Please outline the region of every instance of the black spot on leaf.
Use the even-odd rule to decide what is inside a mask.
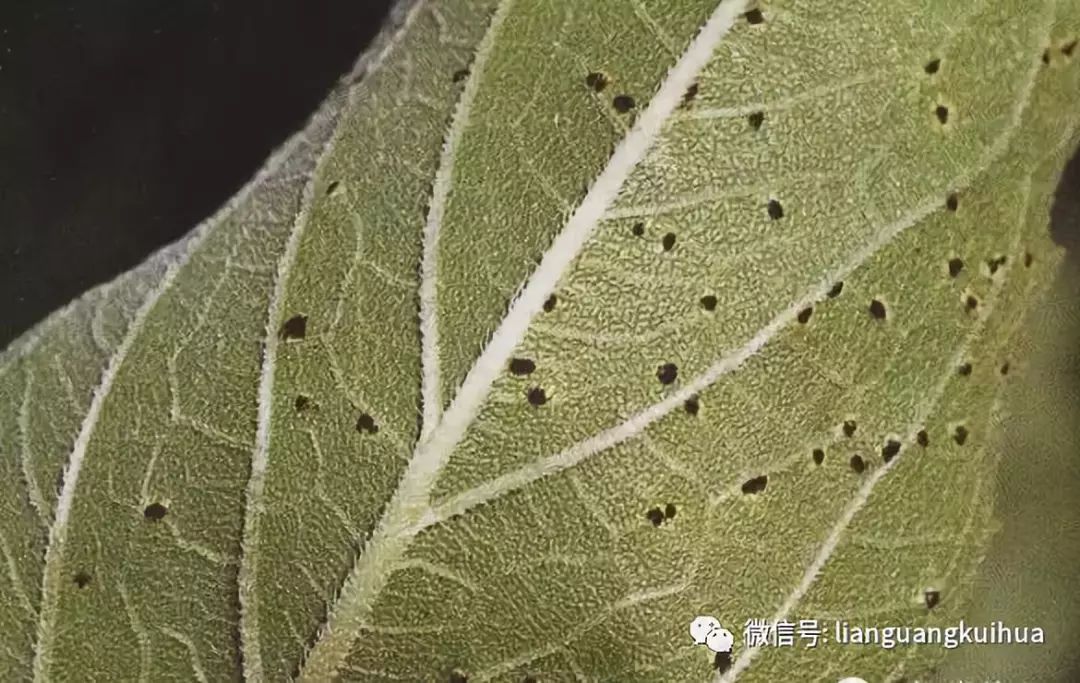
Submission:
[[[927,609],[933,609],[940,601],[940,595],[939,591],[933,590],[927,590],[924,594],[924,599]]]
[[[928,434],[925,429],[922,429],[917,433],[916,440],[920,447],[924,448],[928,446],[929,442]]]
[[[609,80],[603,73],[597,72],[591,72],[586,77],[585,81],[587,86],[596,92],[601,92],[607,87]]]
[[[748,122],[751,128],[756,131],[762,127],[765,116],[763,112],[759,111],[757,112],[753,112],[748,115]]]
[[[718,301],[717,297],[713,295],[705,295],[700,299],[700,303],[703,308],[708,311],[713,311],[717,308]]]
[[[765,490],[768,480],[767,475],[761,475],[748,480],[742,484],[741,489],[743,494],[758,494]]]
[[[827,293],[828,298],[835,298],[841,294],[843,289],[844,285],[843,281],[837,281],[831,288]]]
[[[454,670],[456,671],[451,672],[448,679],[448,683],[467,683],[468,680],[466,675],[464,673]]]
[[[948,210],[955,213],[958,209],[959,199],[958,194],[954,192],[947,195],[945,205]]]
[[[454,72],[452,76],[452,81],[456,83],[460,82],[466,79],[470,72],[468,68],[463,68]]]
[[[639,237],[643,236],[645,231],[645,227],[643,222],[637,222],[632,226],[631,231],[634,236]]]
[[[1049,49],[1044,49],[1044,50],[1041,56],[1041,60],[1044,65],[1048,65],[1050,62],[1050,53]]]
[[[851,456],[849,463],[850,468],[856,473],[860,474],[865,471],[866,466],[865,462],[861,456],[857,454]]]
[[[528,390],[527,395],[528,403],[534,406],[540,406],[545,404],[548,399],[545,390],[539,387],[535,387]]]
[[[1033,262],[1033,255],[1029,252],[1025,252],[1024,259],[1024,267],[1030,267]]]
[[[963,260],[957,257],[951,258],[948,263],[948,271],[950,276],[954,278],[960,275],[964,265]]]
[[[676,241],[676,235],[669,232],[663,236],[662,241],[662,248],[666,251],[671,251],[675,245]]]
[[[685,106],[689,105],[696,97],[699,91],[699,83],[694,83],[689,86],[682,99],[682,105]]]
[[[976,310],[978,306],[978,299],[973,295],[968,295],[965,300],[965,308],[968,312],[972,312]]]
[[[358,416],[356,423],[356,430],[361,433],[374,434],[378,432],[379,428],[372,416],[366,413],[363,413]]]
[[[1062,54],[1068,57],[1072,56],[1078,44],[1078,40],[1071,40],[1071,41],[1062,46],[1061,49]]]
[[[873,299],[868,309],[870,316],[877,320],[884,320],[887,316],[886,308],[883,302],[877,299]]]
[[[329,196],[333,194],[337,191],[340,186],[339,181],[331,181],[327,186],[325,192],[326,195]]]
[[[843,434],[848,437],[852,437],[855,433],[857,428],[857,423],[853,420],[848,420],[843,423],[842,428]]]
[[[746,12],[744,16],[749,24],[754,25],[761,25],[765,20],[763,14],[760,9],[755,8]]]
[[[666,363],[658,367],[657,373],[657,377],[661,384],[668,385],[674,383],[677,378],[678,370],[677,366],[673,363]]]
[[[815,448],[812,452],[812,456],[813,462],[817,465],[821,465],[823,462],[825,457],[825,453],[823,449],[819,448]]]
[[[159,521],[165,517],[168,511],[166,507],[160,503],[154,502],[144,508],[144,518],[149,521],[154,522]]]
[[[936,58],[931,60],[924,65],[924,72],[930,75],[936,74],[939,70],[941,61],[939,58]]]
[[[304,339],[306,335],[307,325],[307,316],[301,315],[295,315],[287,320],[282,326],[280,332],[281,339],[290,340],[295,340]]]
[[[630,111],[635,107],[636,103],[633,97],[623,94],[613,97],[612,103],[617,112],[622,113],[626,113]]]
[[[1006,361],[1000,366],[999,371],[1001,375],[1007,375],[1010,369],[1010,365],[1008,361]]]
[[[900,452],[901,444],[899,441],[889,439],[882,448],[881,452],[883,460],[887,463],[893,459]]]
[[[684,409],[687,414],[695,416],[699,413],[700,407],[699,398],[695,395],[687,399],[684,403]]]
[[[546,312],[550,312],[554,310],[557,304],[558,299],[556,295],[552,294],[543,304],[543,310]]]
[[[658,508],[651,508],[646,513],[646,518],[656,527],[660,526],[664,521],[664,513]]]
[[[723,674],[731,668],[732,665],[731,652],[725,653],[716,653],[714,657],[713,664],[714,669]]]
[[[784,217],[784,212],[782,206],[778,200],[772,199],[768,201],[767,209],[769,217],[773,220],[778,220]]]
[[[675,517],[677,512],[676,507],[673,503],[666,503],[664,510],[664,517],[669,520]]]
[[[935,109],[935,115],[940,124],[944,125],[948,122],[949,116],[949,110],[947,106],[943,105],[938,105]]]
[[[76,586],[81,589],[84,588],[92,582],[92,578],[88,572],[80,571],[74,575],[73,579]]]
[[[302,395],[297,395],[294,401],[294,407],[296,411],[301,412],[308,408],[310,404],[310,400],[309,397]]]
[[[964,445],[969,435],[969,431],[964,425],[959,425],[954,429],[953,438],[957,445]]]
[[[813,312],[813,306],[808,306],[800,311],[797,316],[798,323],[804,324],[808,323],[811,317]]]
[[[512,358],[509,364],[509,369],[512,374],[519,376],[528,375],[535,371],[536,367],[535,363],[533,360],[525,358]]]
[[[970,376],[972,369],[972,365],[970,362],[966,362],[957,367],[957,372],[962,376]]]

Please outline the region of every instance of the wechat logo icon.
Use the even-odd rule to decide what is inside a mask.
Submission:
[[[734,645],[734,636],[730,631],[722,627],[720,623],[714,616],[699,616],[693,620],[690,626],[690,633],[695,645],[704,645],[713,652],[723,655],[730,655]]]

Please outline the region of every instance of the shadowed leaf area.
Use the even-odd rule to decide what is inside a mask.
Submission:
[[[1078,142],[1080,5],[1065,0],[880,3],[722,0],[624,1],[421,0],[406,4],[316,115],[231,202],[180,242],[51,316],[0,355],[0,671],[2,680],[498,681],[815,681],[855,673],[871,681],[991,675],[990,660],[938,645],[745,647],[741,628],[750,619],[947,627],[963,618],[1045,628],[1046,645],[1019,646],[997,660],[1018,680],[1068,680],[1076,610],[1037,611],[1066,587],[1076,555],[1076,378],[1076,206],[1063,171]],[[714,615],[736,635],[736,649],[721,657],[694,643],[687,630],[696,615]]]

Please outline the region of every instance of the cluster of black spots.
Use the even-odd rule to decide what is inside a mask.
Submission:
[[[970,376],[972,372],[972,364],[969,362],[965,362],[958,366],[957,371],[959,375],[964,376]]]
[[[302,395],[297,395],[294,401],[294,407],[297,412],[302,412],[306,410],[310,405],[310,400],[308,396]]]
[[[329,183],[326,188],[325,193],[327,196],[331,196],[336,192],[340,185],[339,181],[336,180]]]
[[[760,475],[744,482],[741,487],[742,493],[748,495],[761,493],[765,490],[768,482],[768,475]]]
[[[953,439],[957,445],[964,445],[969,435],[969,431],[964,425],[958,425],[954,430]]]
[[[825,453],[823,449],[819,448],[815,448],[812,452],[812,459],[815,464],[820,466],[823,462],[825,457]]]
[[[466,675],[459,671],[455,670],[450,673],[448,679],[448,683],[467,683],[468,679]]]
[[[936,590],[926,590],[924,593],[924,599],[927,609],[933,609],[940,601],[940,593]]]
[[[1033,255],[1029,252],[1025,251],[1024,258],[1024,266],[1029,268],[1032,264],[1034,259]]]
[[[888,439],[880,451],[884,462],[888,463],[897,455],[898,455],[901,449],[901,444],[899,441],[892,439]]]
[[[362,434],[375,434],[380,430],[374,419],[369,413],[362,413],[358,416],[355,427],[357,431]]]
[[[646,518],[652,523],[654,527],[658,527],[662,525],[667,518],[664,512],[658,507],[650,508],[646,513]],[[674,507],[672,506],[673,515],[674,513]]]
[[[701,306],[707,311],[715,311],[718,303],[718,298],[714,295],[706,295],[700,298],[700,302]]]
[[[729,670],[732,665],[731,655],[730,651],[725,653],[716,653],[713,662],[713,666],[718,672],[722,674]]]
[[[770,199],[767,206],[768,216],[773,220],[780,220],[784,215],[783,207],[779,201],[775,199]]]
[[[1008,374],[1010,367],[1008,360],[1002,363],[999,369],[1000,374],[1004,376]]]
[[[308,318],[304,315],[295,315],[287,320],[282,325],[280,331],[281,338],[287,340],[297,340],[304,339],[306,336]]]
[[[959,199],[957,192],[951,192],[946,198],[945,206],[949,211],[954,212],[958,211]]]
[[[760,9],[755,8],[746,12],[744,16],[750,25],[761,25],[765,20],[763,14]]]
[[[676,381],[678,374],[678,367],[673,363],[666,363],[660,366],[659,366],[656,374],[657,378],[661,384],[666,385],[672,384]]]
[[[871,316],[872,317],[877,320],[884,320],[887,316],[886,308],[883,302],[877,299],[873,299],[868,307],[868,311]]]
[[[924,70],[926,74],[931,75],[935,74],[939,71],[940,67],[941,60],[939,58],[935,58],[927,62],[924,66]]]
[[[688,106],[696,97],[699,91],[699,83],[694,83],[689,86],[682,99],[682,106]]]
[[[929,439],[927,430],[921,429],[916,436],[916,441],[920,447],[925,448],[929,445]]]
[[[623,114],[630,112],[637,105],[633,97],[625,94],[614,96],[612,104],[616,111]]]
[[[544,389],[540,387],[533,387],[528,390],[526,394],[527,401],[530,405],[538,407],[546,404],[548,398]]]
[[[948,270],[950,277],[957,278],[965,266],[962,259],[958,257],[953,257],[948,262]]]
[[[88,572],[84,571],[79,571],[74,575],[73,580],[76,586],[81,589],[84,588],[92,582],[92,578]]]
[[[695,394],[684,401],[684,409],[686,413],[692,416],[698,415],[700,408],[700,400]]]
[[[535,371],[536,367],[535,363],[533,360],[526,358],[513,358],[509,363],[509,369],[512,374],[518,376],[523,376],[528,375]]]
[[[1061,51],[1064,56],[1068,57],[1072,56],[1078,44],[1078,40],[1074,39],[1061,47]]]
[[[166,515],[168,511],[167,507],[160,503],[156,502],[150,504],[145,507],[143,512],[145,520],[152,522],[157,522],[163,519]]]
[[[463,68],[454,72],[452,76],[452,80],[455,84],[464,80],[469,76],[470,70],[467,68]]]
[[[553,294],[548,297],[548,298],[543,305],[543,310],[546,312],[550,312],[554,310],[557,304],[558,300],[557,296]]]
[[[764,112],[758,111],[749,114],[747,119],[750,126],[754,131],[758,131],[762,127],[765,117]]]
[[[594,91],[599,93],[603,91],[607,86],[609,82],[607,76],[599,72],[591,72],[586,76],[585,81],[586,85]]]
[[[949,109],[947,106],[939,104],[935,109],[935,115],[937,119],[940,124],[944,125],[948,122],[949,118]]]
[[[799,323],[803,324],[807,324],[812,316],[813,310],[813,306],[808,306],[803,309],[797,314],[797,319]]]
[[[849,461],[849,466],[855,473],[860,474],[864,472],[866,468],[865,460],[858,454],[853,454]]]
[[[1007,256],[1003,255],[987,260],[987,265],[991,275],[995,274],[999,268],[1007,263]]]
[[[644,235],[645,231],[645,226],[643,222],[636,222],[631,228],[631,233],[636,237],[640,237]]]
[[[674,247],[676,242],[676,234],[669,232],[663,236],[661,244],[664,251],[667,252],[671,251]]]
[[[973,295],[968,295],[965,300],[965,309],[969,312],[974,312],[977,308],[979,304],[978,298]]]
[[[853,420],[846,420],[842,426],[842,431],[845,436],[850,438],[855,434],[857,427],[857,423]]]
[[[844,285],[843,281],[838,281],[833,285],[827,293],[828,298],[836,298],[842,293]]]

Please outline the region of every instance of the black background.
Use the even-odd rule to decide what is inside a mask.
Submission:
[[[381,25],[392,0],[7,0],[0,3],[0,305],[0,348],[84,291],[133,267],[161,246],[178,239],[228,200],[262,165],[271,152],[305,124],[340,76],[345,75]]]

